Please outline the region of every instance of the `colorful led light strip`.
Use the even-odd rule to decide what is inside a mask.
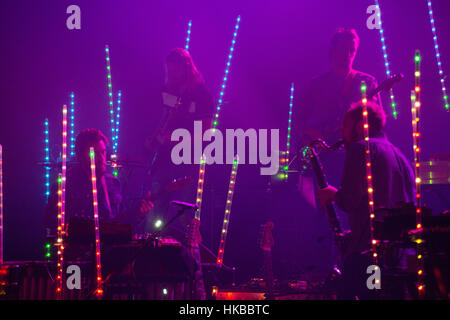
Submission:
[[[375,266],[378,260],[377,247],[378,241],[374,237],[374,225],[373,223],[375,218],[374,201],[374,195],[372,169],[371,157],[369,139],[369,125],[367,105],[367,87],[364,80],[361,85],[363,112],[363,119],[364,137],[365,143],[365,154],[366,176],[368,196],[369,218],[370,236],[372,248],[372,255]]]
[[[219,249],[217,259],[217,266],[222,267],[223,263],[224,252],[230,218],[232,202],[234,191],[237,173],[239,158],[236,156],[233,162],[229,186],[227,196],[223,226],[221,232],[221,239],[219,245]]]
[[[187,32],[186,43],[185,50],[188,51],[189,51],[190,38],[191,34],[192,20],[190,20],[188,24],[188,28]]]
[[[284,158],[283,156],[284,160],[285,158],[283,166],[284,176],[285,181],[287,181],[288,177],[288,173],[290,157],[290,142],[291,138],[292,122],[292,111],[293,107],[294,91],[294,83],[291,84],[290,93],[289,109],[288,124],[287,141],[286,148],[286,152]]]
[[[100,237],[99,225],[98,204],[97,191],[95,159],[95,154],[94,149],[92,146],[90,149],[91,176],[92,186],[93,203],[94,213],[95,235],[95,245],[96,261],[97,279],[96,277],[97,283],[97,288],[95,294],[99,297],[103,295],[102,283],[101,262]]]
[[[115,133],[114,152],[116,153],[118,152],[118,148],[119,132],[120,116],[121,106],[122,92],[119,90],[117,94],[117,105],[115,117],[116,117],[115,129]]]
[[[200,219],[203,194],[204,184],[205,171],[206,161],[204,154],[201,158],[199,168],[199,174],[197,191],[196,204],[198,205],[198,209],[195,213],[195,219],[201,220]]]
[[[289,164],[288,160],[287,153],[286,151],[279,151],[279,157],[280,167],[278,172],[276,176],[279,179],[285,181],[287,181],[288,176],[288,172],[287,171],[289,168]]]
[[[45,119],[44,124],[44,162],[48,164],[45,167],[44,183],[45,189],[45,191],[46,201],[50,195],[50,172],[51,168],[48,166],[50,161],[50,156],[49,135],[49,123],[48,119]]]
[[[70,95],[70,153],[70,157],[74,157],[75,155],[75,128],[74,124],[75,118],[75,106],[74,99],[75,97],[73,91]]]
[[[415,61],[415,83],[414,94],[411,98],[413,99],[412,110],[413,139],[414,143],[413,149],[414,153],[414,165],[416,189],[416,223],[417,237],[416,241],[417,269],[417,288],[419,293],[419,297],[423,297],[425,292],[424,287],[425,287],[424,280],[424,269],[423,246],[422,247],[423,240],[421,239],[422,233],[422,217],[421,194],[420,163],[420,119],[421,97],[421,55],[419,50],[416,50],[414,61]]]
[[[378,17],[381,42],[386,72],[387,78],[391,77],[390,65],[388,59],[387,49],[385,39],[384,30],[382,25],[381,12],[381,11],[378,0],[375,0],[375,3],[378,9]],[[397,111],[397,106],[395,100],[394,94],[393,93],[393,89],[392,89],[388,92],[390,93],[390,97],[392,112],[394,118],[397,119],[398,112]]]
[[[237,17],[237,18],[235,27],[232,40],[232,45],[231,45],[226,66],[224,77],[222,82],[221,89],[219,95],[218,104],[216,109],[216,113],[213,119],[213,121],[212,126],[214,130],[216,128],[218,124],[219,116],[222,104],[223,104],[223,98],[225,91],[227,82],[229,78],[229,74],[230,70],[231,62],[235,48],[236,41],[238,33],[239,26],[240,20],[240,16]]]
[[[3,246],[3,148],[1,144],[0,145],[0,265],[4,263],[3,254],[4,253]]]
[[[444,105],[445,109],[448,111],[450,110],[450,106],[448,102],[448,98],[447,91],[445,84],[445,77],[443,72],[442,65],[439,48],[437,36],[434,16],[432,7],[432,3],[431,0],[428,0],[428,5],[430,20],[431,25],[432,29],[434,45],[439,73],[439,76],[442,90]]]
[[[63,120],[62,125],[63,123],[62,140],[62,168],[61,175],[62,173],[61,190],[62,191],[61,198],[61,224],[63,235],[65,231],[65,203],[66,183],[67,161],[67,138],[68,134],[67,129],[67,115],[68,111],[67,109],[67,105],[63,105]]]
[[[62,222],[62,175],[63,174],[59,173],[57,183],[58,181],[58,201],[57,208],[58,206],[57,225],[57,277],[56,279],[57,287],[56,291],[57,295],[57,299],[61,299],[63,292],[63,275],[64,255],[63,251],[64,251],[63,231],[61,220]]]
[[[110,51],[108,44],[105,48],[106,57],[107,81],[108,91],[109,103],[110,121],[111,127],[112,141],[113,150],[115,146],[116,131],[115,122],[116,122],[115,117],[113,98],[112,83],[111,74],[110,53],[109,55]]]

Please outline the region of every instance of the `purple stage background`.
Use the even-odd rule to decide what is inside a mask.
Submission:
[[[355,69],[375,75],[379,82],[386,78],[378,29],[368,30],[366,8],[375,1],[298,0],[282,1],[60,1],[4,1],[0,5],[1,48],[0,141],[4,151],[5,258],[9,260],[42,258],[43,252],[44,168],[36,164],[43,159],[43,120],[49,117],[52,146],[61,144],[61,105],[69,102],[69,93],[74,90],[76,98],[76,130],[96,126],[109,135],[104,46],[108,44],[111,50],[113,91],[121,89],[123,95],[120,130],[119,155],[141,162],[144,139],[152,134],[160,114],[160,89],[164,80],[164,58],[171,48],[184,47],[188,20],[193,22],[190,51],[212,94],[217,98],[236,17],[241,14],[241,22],[227,90],[220,124],[222,128],[280,128],[280,144],[285,146],[290,83],[294,81],[297,95],[312,77],[329,70],[328,53],[330,36],[339,27],[351,27],[357,30],[361,39],[360,49],[355,62]],[[269,218],[275,220],[275,270],[279,277],[293,277],[309,270],[325,271],[327,267],[327,244],[317,245],[316,238],[328,228],[314,213],[303,211],[296,202],[295,180],[278,187],[271,196],[266,192],[269,179],[260,175],[258,166],[243,165],[239,169],[224,263],[238,267],[238,279],[246,280],[260,271],[262,261],[256,242],[259,226]],[[423,58],[422,68],[423,90],[422,126],[423,160],[436,153],[450,152],[450,114],[444,110],[426,0],[380,1],[391,71],[405,73],[405,79],[394,89],[400,118],[393,121],[387,95],[383,94],[384,107],[389,115],[387,130],[390,138],[412,161],[412,139],[409,95],[414,83],[413,51],[420,48]],[[202,218],[205,244],[216,253],[224,209],[230,166],[223,167],[223,179],[210,182],[207,210]],[[433,3],[444,74],[450,73],[450,1],[434,0]],[[81,30],[67,30],[66,25],[66,7],[75,3],[81,7]],[[142,182],[140,170],[135,170],[129,179],[125,193],[128,198],[140,197]],[[300,107],[294,104],[294,116]]]

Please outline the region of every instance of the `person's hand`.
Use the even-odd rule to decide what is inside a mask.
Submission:
[[[334,201],[336,194],[338,190],[334,187],[332,186],[328,186],[325,188],[319,189],[317,193],[317,198],[319,202],[322,206],[324,208],[333,201]]]
[[[144,218],[151,210],[154,206],[154,205],[150,199],[151,193],[148,191],[145,197],[141,200],[139,208],[139,218]]]

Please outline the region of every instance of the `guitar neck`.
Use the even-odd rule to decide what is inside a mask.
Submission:
[[[312,168],[316,178],[319,188],[327,188],[328,184],[326,176],[323,170],[323,167],[316,153],[312,147],[311,149],[310,156]],[[338,235],[342,233],[342,229],[339,222],[337,218],[336,210],[333,204],[331,202],[326,208],[326,216],[328,220],[330,226],[334,234]]]

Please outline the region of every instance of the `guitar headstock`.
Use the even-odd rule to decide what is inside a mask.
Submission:
[[[269,221],[262,225],[261,226],[260,235],[259,237],[258,244],[260,248],[264,251],[270,251],[274,244],[274,240],[273,238],[272,231],[274,227],[274,223],[270,221]]]
[[[191,221],[191,222],[188,227],[187,234],[187,238],[186,242],[188,247],[193,248],[191,247],[196,247],[202,242],[202,238],[199,230],[200,226],[200,220],[195,218]]]
[[[383,81],[374,91],[373,93],[369,93],[367,97],[371,97],[378,93],[378,92],[385,91],[387,92],[391,90],[394,85],[395,84],[401,81],[404,77],[404,75],[400,73],[399,74],[395,74],[395,75],[388,79]]]

